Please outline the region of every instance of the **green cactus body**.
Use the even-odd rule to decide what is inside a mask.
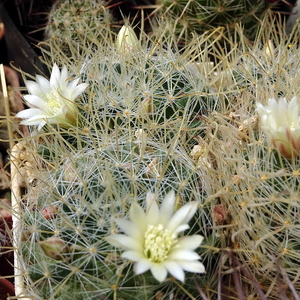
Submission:
[[[100,40],[106,39],[113,19],[108,10],[105,8],[106,2],[101,0],[81,1],[70,1],[60,0],[55,2],[48,16],[48,24],[45,31],[46,40],[51,44],[55,41],[55,46],[59,48],[62,52],[68,55],[79,50],[78,46],[84,44],[88,47],[95,44]]]
[[[227,31],[232,33],[236,27],[236,25],[241,23],[244,28],[244,33],[246,37],[253,39],[257,28],[260,24],[265,12],[266,12],[267,8],[266,2],[261,0],[256,0],[252,1],[248,0],[240,1],[233,0],[227,1],[220,0],[216,1],[207,1],[197,0],[191,1],[181,0],[175,1],[163,0],[159,0],[158,3],[161,6],[159,12],[163,14],[166,19],[172,20],[173,24],[172,28],[178,40],[188,41],[192,33],[201,34],[208,30],[220,27],[224,27]]]
[[[155,134],[161,139],[164,133],[166,143],[170,133],[174,137],[174,131],[162,129],[172,123],[181,124],[185,119],[187,123],[188,139],[192,138],[190,128],[201,128],[201,123],[198,117],[222,105],[215,95],[210,95],[210,89],[199,71],[186,61],[178,61],[179,57],[174,54],[162,51],[153,56],[148,52],[141,52],[136,61],[130,63],[122,61],[119,55],[112,56],[110,64],[105,57],[104,62],[98,63],[99,68],[95,69],[94,57],[89,61],[83,69],[82,78],[88,82],[94,96],[90,103],[84,103],[94,115],[85,115],[85,119],[98,120],[96,128],[104,127],[112,131],[116,128],[128,127],[129,124],[132,130],[144,129]],[[154,125],[162,130],[150,130]]]
[[[134,143],[114,145],[97,152],[86,149],[69,160],[65,161],[57,172],[50,175],[46,182],[50,182],[46,197],[44,189],[40,191],[41,195],[37,195],[38,211],[25,213],[24,220],[28,237],[33,243],[23,242],[23,253],[27,258],[28,272],[32,281],[32,288],[39,290],[38,295],[43,299],[70,299],[69,291],[75,294],[76,299],[97,299],[101,296],[113,299],[113,295],[125,299],[150,299],[155,295],[155,291],[160,289],[149,273],[139,277],[134,277],[132,269],[122,261],[118,253],[103,240],[108,232],[115,230],[112,226],[111,220],[112,216],[125,215],[129,205],[133,200],[142,203],[146,192],[150,190],[160,195],[171,189],[177,190],[180,194],[181,202],[189,201],[191,197],[196,198],[203,193],[198,185],[198,176],[193,163],[181,157],[180,148],[171,155],[168,150],[156,149],[153,144],[149,142],[150,149],[143,153],[138,150],[138,145]],[[41,250],[39,244],[46,242],[53,237],[59,237],[58,244],[65,243],[64,252],[51,258]],[[41,212],[49,206],[56,206],[57,212],[52,218],[46,220]],[[166,283],[166,287],[161,287],[163,292],[166,288],[170,283]],[[56,186],[55,191],[50,186]],[[197,292],[190,289],[190,293]],[[197,226],[193,225],[194,232]]]
[[[29,200],[35,204],[33,211],[29,209],[24,211],[24,230],[29,241],[22,242],[25,269],[28,273],[31,293],[40,299],[55,300],[82,299],[152,299],[174,295],[180,298],[197,297],[198,292],[194,279],[202,288],[216,284],[214,274],[209,271],[205,274],[186,273],[186,282],[179,286],[171,276],[160,285],[149,272],[135,276],[131,263],[121,258],[121,253],[106,242],[105,238],[118,230],[114,222],[115,217],[126,217],[132,203],[137,202],[144,208],[146,195],[150,190],[161,199],[171,190],[176,191],[176,209],[193,200],[197,200],[202,211],[193,220],[189,233],[202,235],[208,238],[208,250],[196,249],[205,260],[208,256],[213,271],[220,254],[209,250],[220,243],[220,239],[204,227],[211,227],[212,223],[208,207],[204,207],[205,192],[203,175],[189,154],[191,148],[195,143],[194,137],[203,135],[204,127],[200,116],[210,110],[223,105],[206,84],[200,73],[177,53],[149,49],[145,49],[131,61],[116,51],[104,48],[97,53],[90,52],[82,58],[81,79],[89,85],[82,97],[77,100],[80,113],[79,126],[63,131],[53,125],[42,130],[48,135],[42,138],[33,146],[49,167],[43,171],[40,182],[42,189],[36,191]]]
[[[267,37],[242,53],[234,64],[234,76],[237,83],[243,90],[237,101],[233,96],[229,102],[232,107],[231,114],[217,113],[208,116],[207,123],[210,129],[200,142],[198,146],[200,154],[206,153],[201,149],[212,149],[207,157],[199,156],[198,160],[202,169],[206,171],[206,180],[211,183],[207,187],[208,201],[218,198],[219,204],[213,209],[213,218],[216,228],[220,228],[220,244],[229,246],[223,259],[229,258],[224,264],[233,268],[241,268],[238,274],[245,297],[251,297],[255,295],[272,299],[293,298],[295,293],[299,293],[299,285],[294,279],[299,268],[299,256],[297,239],[299,224],[299,167],[299,157],[298,150],[293,157],[287,157],[269,141],[267,133],[260,129],[259,119],[255,107],[257,102],[266,104],[269,98],[278,98],[283,95],[290,101],[293,96],[299,94],[297,66],[299,62],[298,53],[293,46],[295,42],[292,37],[288,42],[282,40],[272,43],[272,52],[266,50],[274,33],[268,33]],[[225,288],[223,292],[228,295],[234,295],[233,287],[240,284],[235,282]],[[282,288],[279,277],[287,284],[286,288]],[[287,118],[282,109],[282,119]],[[218,135],[212,136],[211,132],[218,132]],[[296,104],[294,110],[299,111]],[[271,128],[276,125],[270,124]],[[241,294],[236,297],[241,298]]]

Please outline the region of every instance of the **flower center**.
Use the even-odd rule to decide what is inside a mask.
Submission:
[[[52,91],[46,95],[47,99],[48,99],[47,103],[48,107],[52,114],[53,113],[57,113],[61,107],[60,99],[59,98],[59,93],[58,95],[57,91]]]
[[[147,258],[152,262],[159,263],[163,261],[168,257],[169,253],[173,246],[177,242],[176,235],[172,234],[170,230],[164,229],[163,225],[159,224],[158,226],[149,225],[145,234],[144,253]]]

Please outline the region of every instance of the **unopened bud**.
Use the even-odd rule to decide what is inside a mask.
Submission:
[[[275,50],[272,40],[269,40],[265,46],[264,49],[266,55],[272,59],[274,59],[275,55]]]
[[[47,239],[43,241],[39,242],[40,247],[41,247],[45,254],[47,256],[56,260],[63,260],[64,258],[63,254],[68,252],[68,248],[66,244],[61,238],[53,236],[53,237]]]
[[[138,39],[134,31],[131,26],[124,25],[119,32],[117,38],[116,43],[116,47],[122,54],[127,55],[134,52],[138,51],[140,48],[140,44]]]

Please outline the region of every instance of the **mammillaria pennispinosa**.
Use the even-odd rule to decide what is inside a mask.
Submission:
[[[132,55],[122,55],[115,45],[115,40],[109,41],[110,48],[97,43],[97,51],[83,46],[77,60],[67,61],[63,55],[54,54],[58,65],[65,65],[88,86],[77,101],[80,123],[66,129],[52,125],[42,129],[31,141],[35,155],[39,153],[41,160],[39,185],[30,186],[23,221],[28,241],[23,241],[20,246],[26,271],[29,275],[29,292],[42,299],[162,299],[166,298],[181,299],[218,299],[219,295],[241,299],[248,297],[260,297],[264,299],[291,299],[300,288],[297,282],[299,266],[299,204],[299,162],[297,156],[286,157],[270,140],[256,103],[266,107],[269,98],[285,97],[288,103],[300,104],[293,97],[299,95],[296,40],[279,40],[269,32],[251,45],[238,38],[230,53],[224,54],[217,64],[210,64],[205,46],[208,41],[205,36],[196,37],[182,49],[178,50],[166,35],[157,42],[145,37],[139,38],[139,50]],[[198,240],[192,243],[193,262],[200,257],[206,273],[186,272],[184,280],[180,271],[159,277],[155,271],[136,272],[133,266],[138,262],[135,255],[122,255],[124,250],[107,243],[112,234],[128,233],[124,227],[133,205],[143,211],[147,211],[146,195],[155,195],[161,207],[173,189],[175,214],[192,203],[197,203],[197,209],[183,234],[188,237],[198,236]],[[145,238],[150,244],[164,232],[161,224],[151,224]],[[166,232],[167,240],[176,245],[176,238]],[[52,257],[42,250],[45,243],[51,251]]]

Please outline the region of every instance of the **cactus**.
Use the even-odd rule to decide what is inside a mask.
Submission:
[[[104,42],[108,37],[110,30],[111,23],[113,22],[113,18],[106,6],[106,2],[101,0],[79,1],[78,0],[72,1],[60,0],[55,2],[48,16],[48,24],[45,30],[45,35],[46,41],[52,45],[51,50],[54,51],[56,47],[67,55],[74,54],[78,54],[79,45],[85,44],[87,46],[95,45],[97,41],[101,40]],[[51,44],[54,40],[55,47]]]
[[[40,299],[111,299],[154,299],[158,297],[168,297],[173,294],[181,298],[199,296],[198,287],[216,285],[215,266],[220,254],[213,251],[219,244],[219,237],[205,227],[211,227],[210,205],[202,205],[205,198],[204,182],[201,171],[196,168],[195,161],[189,154],[197,136],[202,134],[205,126],[201,120],[200,114],[223,106],[222,99],[210,93],[213,89],[199,70],[178,52],[166,51],[154,44],[151,48],[143,44],[133,56],[122,53],[113,44],[108,48],[98,43],[99,50],[96,54],[86,47],[81,59],[82,67],[73,64],[69,67],[89,86],[75,102],[78,108],[78,123],[66,126],[54,123],[49,119],[46,125],[39,128],[37,140],[33,137],[29,149],[34,149],[35,160],[41,163],[36,186],[28,186],[27,205],[22,216],[25,237],[20,246],[21,256],[25,270],[29,275],[28,281],[29,293]],[[208,260],[207,274],[198,274],[188,272],[182,284],[170,276],[162,283],[157,282],[150,273],[135,275],[131,263],[121,258],[120,251],[106,242],[107,236],[118,231],[113,221],[120,216],[126,218],[133,201],[145,208],[145,199],[148,192],[152,192],[161,200],[172,189],[176,194],[176,211],[191,201],[197,201],[200,210],[193,219],[190,230],[186,231],[189,235],[199,234],[204,236],[205,251],[201,247],[196,250],[203,258],[203,263]],[[65,63],[64,56],[56,55],[58,65]],[[198,46],[192,45],[186,51],[197,51]]]
[[[34,239],[38,242],[32,243],[24,242],[23,247],[28,260],[28,271],[33,282],[32,286],[42,287],[39,295],[44,299],[68,299],[69,295],[64,296],[67,289],[86,299],[96,299],[101,295],[110,299],[114,295],[128,299],[151,298],[159,287],[148,274],[134,279],[132,269],[123,262],[113,248],[108,246],[104,239],[108,232],[116,230],[112,224],[112,218],[122,215],[126,216],[128,208],[133,200],[142,203],[147,191],[151,190],[160,195],[173,188],[180,192],[180,203],[184,203],[192,198],[198,198],[201,194],[193,164],[189,161],[184,161],[179,154],[168,155],[168,151],[160,148],[156,150],[153,145],[150,153],[139,153],[137,144],[130,145],[114,144],[101,151],[84,149],[64,162],[57,172],[48,175],[46,179],[49,183],[47,191],[43,190],[38,191],[36,198],[37,212],[25,211],[24,220],[29,232],[29,240]],[[56,208],[53,217],[46,219],[42,212],[52,206]],[[84,290],[73,291],[78,279],[83,284]],[[50,242],[49,251],[41,251]],[[141,289],[141,285],[147,285],[147,290]],[[71,274],[74,268],[78,269],[76,274]],[[55,254],[50,257],[49,252]],[[34,226],[35,232],[31,231]]]
[[[233,296],[235,289],[239,291],[238,298],[258,296],[263,299],[291,299],[299,292],[299,284],[294,280],[299,266],[298,262],[299,256],[298,249],[299,243],[295,242],[298,233],[299,221],[297,217],[299,210],[297,202],[299,195],[299,149],[297,144],[293,143],[294,151],[286,152],[284,148],[277,146],[277,142],[284,141],[283,137],[273,136],[274,140],[268,135],[272,132],[267,130],[266,119],[256,107],[258,102],[265,105],[269,98],[278,98],[284,95],[293,108],[295,119],[292,126],[295,130],[289,141],[297,134],[299,120],[298,109],[299,98],[291,98],[299,94],[297,67],[297,41],[293,38],[278,40],[272,32],[272,24],[256,43],[237,56],[232,68],[237,85],[243,88],[237,102],[232,97],[227,111],[217,112],[207,117],[207,132],[194,148],[191,154],[198,159],[199,164],[206,174],[208,202],[218,198],[219,204],[214,208],[213,219],[220,230],[221,239],[220,243],[229,247],[223,257],[228,274],[235,274],[239,279],[232,286],[228,285],[223,293]],[[273,114],[274,122],[269,122],[270,128],[276,129],[276,115]],[[285,111],[280,107],[280,118],[287,118]],[[259,123],[258,112],[261,118]],[[284,281],[286,288],[282,286]],[[273,41],[271,46],[269,40]]]
[[[170,29],[171,30],[170,35],[175,34],[177,41],[186,42],[191,40],[191,34],[201,34],[206,31],[220,27],[224,27],[227,32],[231,34],[235,31],[237,24],[243,24],[245,36],[253,40],[255,36],[257,28],[261,25],[261,22],[269,6],[266,1],[258,0],[248,0],[238,1],[234,0],[226,1],[204,1],[200,0],[192,1],[180,0],[176,1],[164,0],[158,0],[159,14],[171,22]],[[218,38],[216,34],[213,38]]]

